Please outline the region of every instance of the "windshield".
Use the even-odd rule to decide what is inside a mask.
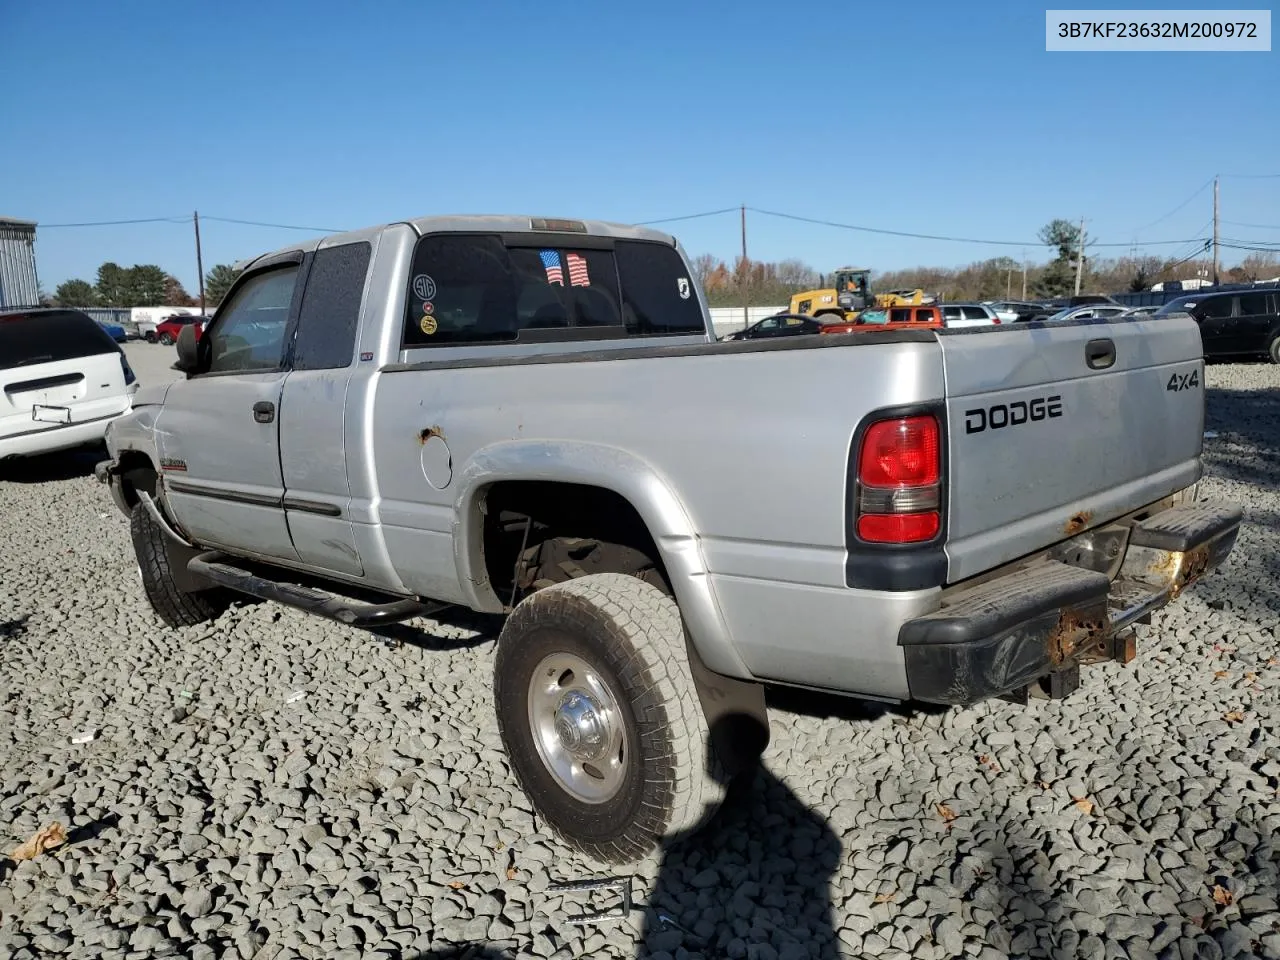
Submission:
[[[1187,312],[1195,306],[1196,298],[1192,297],[1180,298],[1169,302],[1161,307],[1155,312],[1155,316],[1164,316],[1173,313],[1178,313]]]
[[[858,320],[859,324],[876,325],[888,323],[888,316],[886,310],[867,310],[858,315]]]
[[[1064,320],[1079,310],[1077,308],[1066,308],[1046,318],[1050,321],[1057,321]]]

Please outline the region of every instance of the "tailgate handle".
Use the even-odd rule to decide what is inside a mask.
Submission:
[[[1113,341],[1107,337],[1089,341],[1086,346],[1086,363],[1092,369],[1107,369],[1115,363],[1116,357],[1116,349]]]

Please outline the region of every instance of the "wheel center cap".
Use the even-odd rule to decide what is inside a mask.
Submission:
[[[555,729],[562,746],[574,756],[584,760],[597,759],[607,743],[606,731],[597,706],[591,699],[575,691],[567,694],[560,700],[555,713]]]

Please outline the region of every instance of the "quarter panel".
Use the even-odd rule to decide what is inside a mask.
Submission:
[[[873,408],[942,399],[941,354],[932,342],[856,345],[832,349],[708,353],[595,361],[401,370],[379,374],[373,420],[379,516],[388,525],[427,535],[420,548],[387,531],[392,563],[405,579],[480,592],[474,560],[460,555],[452,585],[438,584],[442,572],[424,547],[451,528],[460,551],[471,541],[460,528],[476,485],[501,477],[589,482],[585,475],[629,498],[647,521],[669,568],[685,569],[684,582],[704,594],[707,624],[695,634],[702,649],[709,636],[720,636],[726,649],[706,652],[713,670],[740,659],[730,648],[712,581],[717,573],[782,590],[787,583],[844,590],[845,488],[850,443],[856,423]],[[452,477],[442,490],[428,484],[422,465],[424,431],[448,447]],[[825,634],[800,617],[792,627],[798,642],[856,660],[864,655],[844,637]],[[766,650],[771,640],[759,618],[738,617],[733,636],[740,649]],[[896,646],[896,629],[865,642]]]

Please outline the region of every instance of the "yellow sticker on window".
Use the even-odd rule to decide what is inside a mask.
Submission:
[[[420,328],[423,333],[427,335],[432,335],[438,330],[438,324],[436,319],[430,315],[424,315],[420,321]]]

